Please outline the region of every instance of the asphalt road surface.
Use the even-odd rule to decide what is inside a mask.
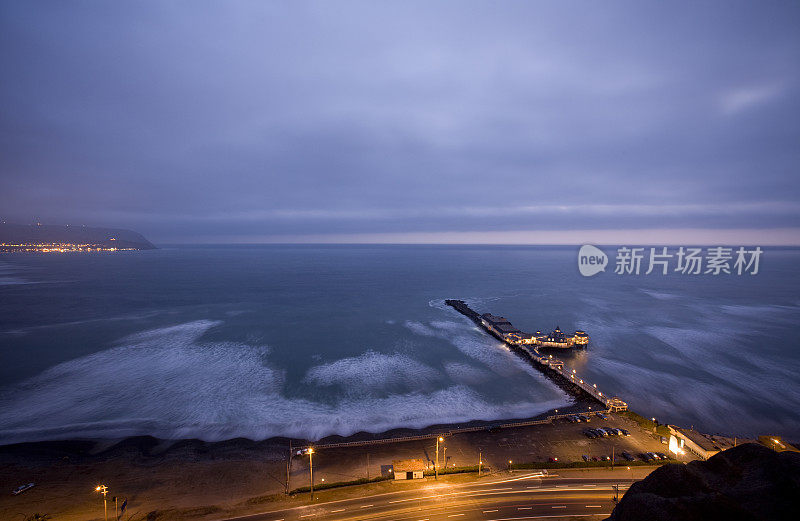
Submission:
[[[619,485],[620,497],[634,480],[601,478],[568,478],[555,475],[544,477],[533,474],[524,474],[485,482],[460,485],[447,485],[432,483],[421,488],[299,507],[232,518],[225,521],[347,521],[374,519],[397,521],[468,521],[472,520],[491,521],[545,519],[580,516],[589,519],[601,519],[609,515],[614,506],[614,485]]]

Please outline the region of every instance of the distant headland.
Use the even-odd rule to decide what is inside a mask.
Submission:
[[[70,225],[18,224],[0,223],[0,252],[25,251],[53,252],[94,251],[142,250],[156,249],[156,247],[140,234],[131,230]]]

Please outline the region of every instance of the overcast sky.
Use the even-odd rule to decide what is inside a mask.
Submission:
[[[617,242],[620,237],[682,242],[800,243],[800,2],[563,2],[263,2],[84,2],[0,0],[0,218],[13,222],[68,223],[132,228],[156,242],[366,241],[409,242]]]

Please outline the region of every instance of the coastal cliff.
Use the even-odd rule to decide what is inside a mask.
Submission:
[[[120,229],[67,225],[43,225],[35,224],[27,225],[0,223],[0,243],[9,244],[34,244],[49,243],[94,244],[109,247],[113,247],[145,250],[157,248],[143,236],[137,232],[125,229]]]

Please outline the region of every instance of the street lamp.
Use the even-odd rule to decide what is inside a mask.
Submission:
[[[106,498],[108,490],[107,486],[103,485],[98,485],[95,489],[96,492],[99,492],[103,494],[104,506],[104,517],[105,521],[107,521],[107,498]]]
[[[307,454],[309,455],[310,475],[310,488],[311,502],[314,498],[313,479],[313,456],[314,450],[311,446],[307,450]]]
[[[511,465],[512,467],[513,461],[511,460],[508,461],[509,467],[509,472],[511,469]]]
[[[435,479],[438,480],[439,454],[439,443],[444,441],[443,437],[437,437],[436,444],[435,468]]]

